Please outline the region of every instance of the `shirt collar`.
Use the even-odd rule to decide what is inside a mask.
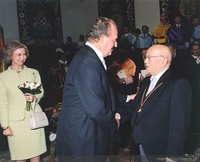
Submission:
[[[192,55],[193,58],[196,59],[198,58],[198,56]]]
[[[168,68],[167,68],[161,72],[155,76],[153,76],[155,77],[151,76],[150,80],[152,80],[152,78],[156,78],[156,83],[164,73]]]

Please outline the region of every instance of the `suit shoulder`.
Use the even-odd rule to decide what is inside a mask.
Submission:
[[[176,84],[180,84],[181,83],[186,85],[190,85],[189,84],[188,80],[183,77],[178,75],[173,72],[172,72],[170,76],[170,81],[175,83]]]

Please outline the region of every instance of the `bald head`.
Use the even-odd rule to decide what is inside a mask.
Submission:
[[[161,72],[166,69],[170,66],[171,58],[171,54],[169,48],[167,46],[158,44],[159,45],[154,45],[150,47],[147,51],[146,58],[144,62],[147,70],[152,76],[155,76]]]
[[[171,61],[171,53],[169,48],[164,45],[158,44],[156,45],[154,45],[149,48],[149,52],[150,51],[154,53],[156,53],[162,55],[167,58],[170,63]],[[148,54],[148,51],[147,52]]]

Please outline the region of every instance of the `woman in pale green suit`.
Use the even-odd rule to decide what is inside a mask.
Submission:
[[[23,44],[17,41],[12,41],[7,43],[3,51],[6,60],[11,62],[11,64],[6,71],[0,73],[0,123],[3,130],[3,134],[8,137],[8,142],[9,148],[11,155],[11,160],[15,160],[17,162],[25,162],[28,158],[32,162],[40,162],[40,155],[46,152],[46,148],[44,128],[33,130],[29,129],[29,118],[32,110],[29,111],[25,110],[26,106],[26,101],[31,102],[32,108],[36,102],[35,111],[41,111],[41,107],[39,106],[39,102],[42,97],[44,92],[43,88],[41,88],[42,93],[35,95],[27,94],[23,94],[18,86],[26,82],[27,81],[32,82],[41,83],[41,79],[39,74],[37,70],[30,68],[28,68],[24,65],[23,65],[29,55],[27,47]]]

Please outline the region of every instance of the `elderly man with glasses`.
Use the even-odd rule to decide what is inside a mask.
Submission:
[[[144,62],[147,72],[151,74],[151,76],[147,77],[142,81],[140,89],[134,100],[127,103],[119,109],[118,114],[115,118],[123,122],[130,117],[132,120],[132,129],[134,145],[135,146],[134,150],[137,150],[136,146],[138,146],[139,151],[135,154],[140,154],[143,161],[156,161],[160,158],[166,158],[166,161],[176,161],[175,158],[179,158],[185,154],[185,148],[184,148],[190,122],[191,104],[191,89],[188,81],[187,80],[176,75],[170,68],[172,56],[168,47],[164,45],[154,45],[148,49]]]

